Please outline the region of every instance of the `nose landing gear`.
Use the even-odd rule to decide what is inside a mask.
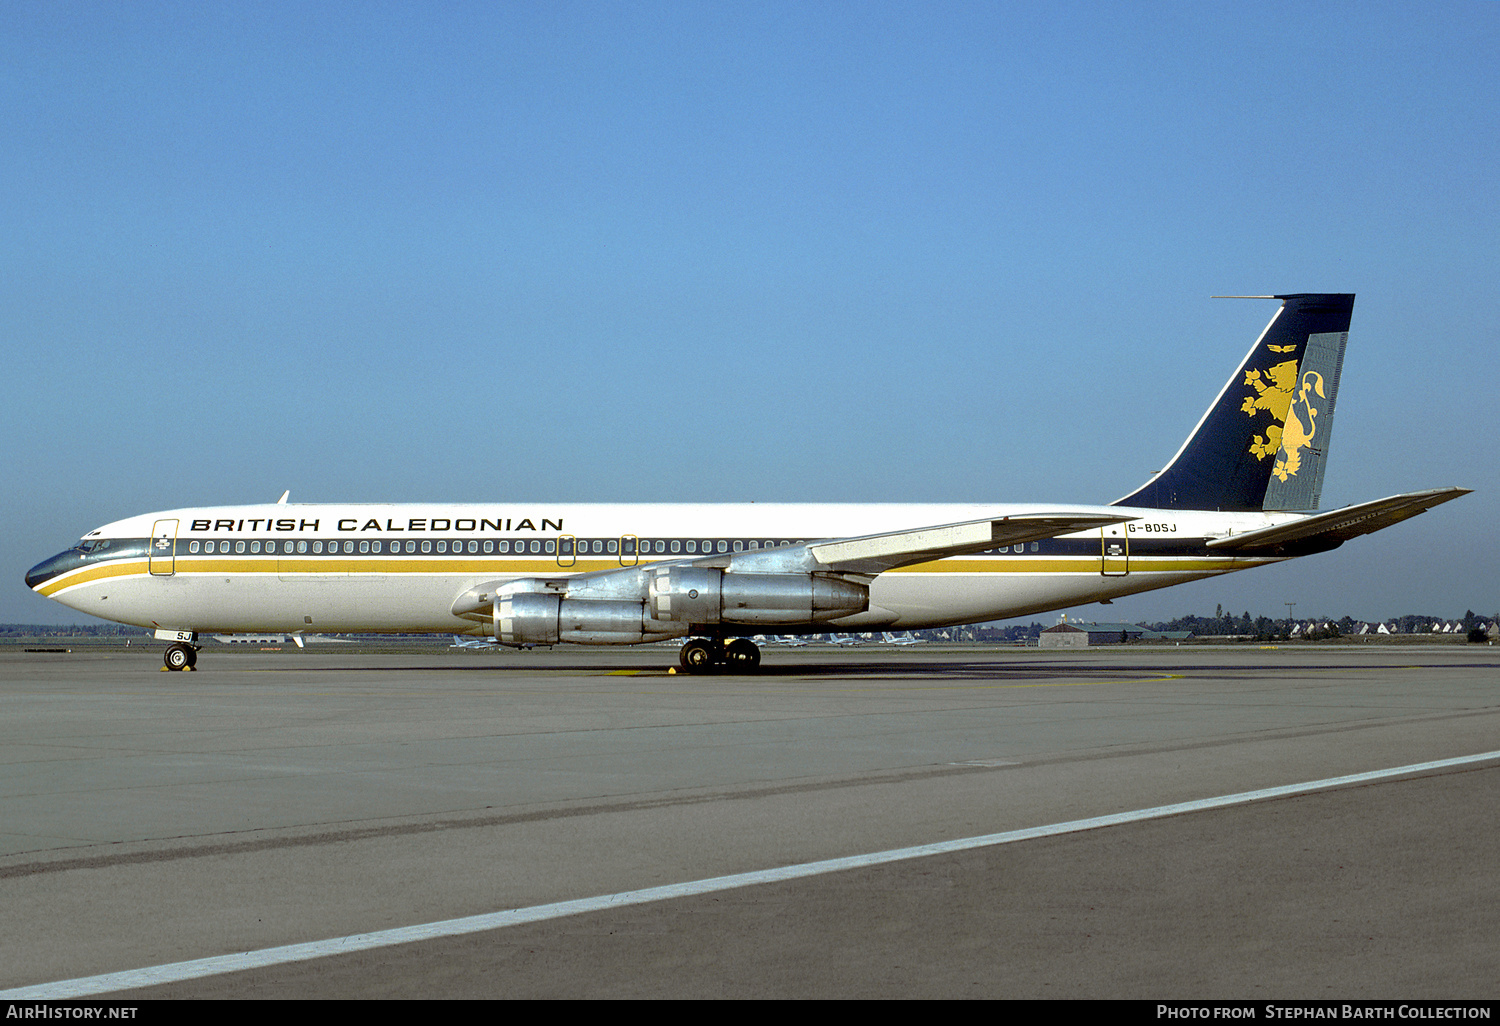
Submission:
[[[196,632],[157,629],[155,633],[155,639],[174,642],[164,652],[164,671],[192,671],[195,667],[198,649]]]
[[[190,671],[195,669],[197,654],[197,648],[183,643],[177,643],[168,647],[164,654],[165,670],[174,671]]]

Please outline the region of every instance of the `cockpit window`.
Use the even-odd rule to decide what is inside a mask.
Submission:
[[[91,554],[102,551],[110,547],[111,540],[107,539],[100,539],[96,540],[85,540],[80,543],[78,548],[85,553]]]

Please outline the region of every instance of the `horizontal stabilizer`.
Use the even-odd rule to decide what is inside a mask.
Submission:
[[[1209,541],[1206,547],[1216,551],[1258,551],[1312,540],[1336,544],[1357,536],[1374,532],[1415,516],[1437,505],[1468,494],[1471,490],[1455,487],[1408,493],[1316,514],[1283,524]]]

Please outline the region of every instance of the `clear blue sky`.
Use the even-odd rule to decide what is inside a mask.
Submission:
[[[0,323],[3,466],[0,621],[75,622],[74,614],[25,590],[23,572],[100,523],[152,509],[256,501],[470,500],[1111,501],[1132,489],[1172,455],[1276,304],[1209,300],[1212,293],[1358,292],[1325,507],[1454,483],[1477,494],[1323,557],[1079,611],[1134,620],[1214,609],[1378,617],[1500,608],[1497,493],[1500,191],[1500,3],[308,3],[304,3],[6,3],[0,25]]]

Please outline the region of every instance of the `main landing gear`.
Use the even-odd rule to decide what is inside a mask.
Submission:
[[[736,638],[728,642],[716,639],[694,638],[685,643],[680,650],[679,661],[684,671],[694,674],[721,672],[744,674],[756,672],[760,663],[761,655],[758,645],[746,638]]]

